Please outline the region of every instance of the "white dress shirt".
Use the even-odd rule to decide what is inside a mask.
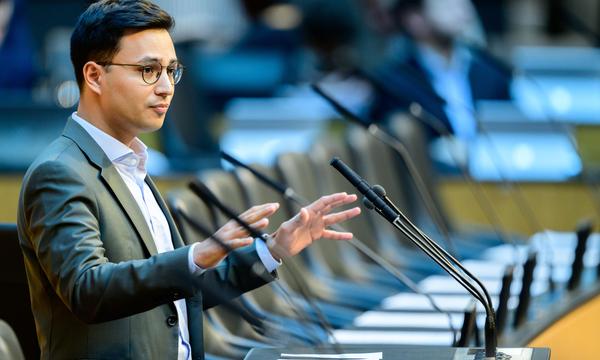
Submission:
[[[152,234],[158,253],[161,253],[174,250],[169,225],[149,186],[145,181],[147,175],[146,166],[148,154],[146,145],[136,137],[129,146],[122,143],[83,119],[74,112],[71,117],[83,127],[99,146],[114,165],[139,207]],[[177,311],[179,332],[178,360],[184,360],[191,359],[191,349],[189,343],[189,335],[187,323],[187,311],[185,299],[181,299],[174,302]],[[266,269],[271,273],[282,263],[275,260],[262,240],[256,240],[257,252]],[[188,254],[188,263],[189,271],[193,274],[201,274],[204,270],[195,264],[193,260],[193,251],[197,243],[190,247]]]
[[[419,60],[424,69],[428,74],[432,81],[432,85],[436,92],[446,101],[445,112],[457,138],[463,141],[467,141],[471,140],[476,136],[477,130],[476,120],[474,116],[474,107],[471,88],[469,80],[469,71],[471,63],[471,55],[468,49],[460,45],[456,45],[453,49],[450,59],[447,59],[428,46],[417,46]]]

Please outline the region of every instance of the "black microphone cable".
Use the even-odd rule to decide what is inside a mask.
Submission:
[[[196,195],[215,206],[227,216],[235,221],[249,233],[252,237],[262,239],[266,244],[271,236],[255,229],[244,221],[239,218],[235,212],[223,204],[212,192],[207,186],[196,180],[189,182],[189,187]],[[286,265],[293,280],[297,285],[301,296],[311,307],[315,311],[316,319],[329,336],[332,345],[336,351],[340,352],[340,347],[333,333],[333,328],[318,306],[311,297],[310,292],[303,284],[297,274],[300,272],[294,267],[290,261]]]
[[[424,296],[431,305],[434,310],[448,317],[449,325],[451,331],[453,335],[453,343],[456,343],[457,339],[456,335],[457,331],[453,324],[450,312],[442,310],[435,302],[432,296],[425,292],[421,291],[416,283],[390,263],[371,249],[359,239],[353,236],[349,243],[364,254],[376,264],[385,270],[415,293]],[[299,207],[306,206],[310,201],[297,193],[293,188],[284,185],[237,159],[228,153],[221,151],[221,157],[232,164],[248,170],[254,176],[262,182],[279,193],[286,199],[291,201]],[[332,229],[339,231],[347,231],[341,224],[333,224]]]

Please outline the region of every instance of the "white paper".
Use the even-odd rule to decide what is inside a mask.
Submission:
[[[360,359],[369,360],[380,360],[384,358],[382,352],[375,352],[373,353],[355,353],[333,354],[309,354],[311,353],[304,354],[300,354],[282,353],[280,356],[287,359],[305,358],[316,359],[314,358],[323,359],[352,359],[356,360]]]

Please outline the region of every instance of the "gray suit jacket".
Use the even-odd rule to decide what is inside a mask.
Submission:
[[[42,359],[176,359],[178,342],[177,315],[173,300],[186,298],[190,339],[194,359],[203,359],[202,310],[257,287],[274,278],[260,265],[261,276],[246,266],[260,261],[253,246],[237,252],[245,261],[230,256],[217,267],[193,277],[188,270],[188,247],[184,245],[164,202],[150,178],[146,179],[169,223],[175,251],[158,254],[151,233],[137,204],[116,169],[93,139],[73,120],[69,119],[62,136],[53,142],[30,167],[24,178],[19,202],[18,223],[20,242],[24,257]]]

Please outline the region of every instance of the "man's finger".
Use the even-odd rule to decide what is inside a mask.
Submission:
[[[320,211],[321,214],[326,214],[334,208],[337,207],[345,205],[353,202],[357,200],[357,196],[353,194],[351,195],[347,195],[343,198],[338,199],[324,206]]]
[[[322,211],[325,207],[348,196],[347,193],[343,192],[341,193],[337,193],[323,196],[309,205],[307,206],[313,211],[318,212]]]
[[[248,223],[253,223],[265,217],[272,215],[279,207],[279,203],[269,203],[261,205],[255,206],[246,211],[240,215],[240,219],[241,219]]]
[[[349,232],[340,232],[332,230],[324,230],[321,237],[326,239],[337,240],[349,240],[353,238],[353,234]]]
[[[360,214],[362,210],[358,207],[354,207],[354,208],[324,216],[323,219],[325,226],[329,226],[352,218]]]
[[[242,247],[247,246],[252,244],[254,240],[252,237],[244,237],[246,238],[242,238],[230,240],[225,242],[230,248],[235,249]]]

